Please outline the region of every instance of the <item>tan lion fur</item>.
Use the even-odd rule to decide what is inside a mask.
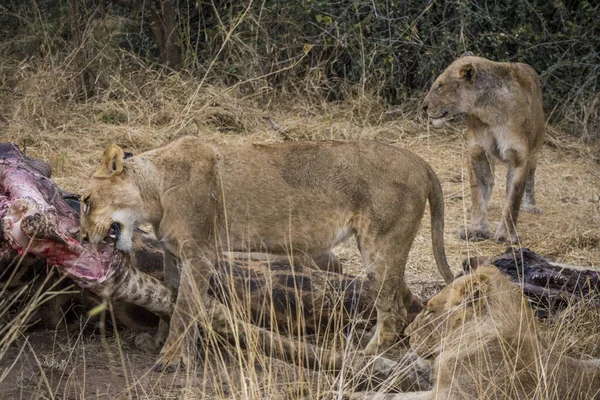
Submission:
[[[600,397],[600,360],[581,360],[567,356],[558,348],[542,339],[537,321],[520,288],[494,266],[480,266],[476,272],[458,278],[433,297],[406,330],[412,348],[422,357],[434,357],[434,388],[428,392],[405,393],[392,395],[370,394],[366,398],[395,400],[424,399],[456,400],[471,399],[589,399]],[[365,398],[362,393],[349,396],[353,399]]]
[[[497,241],[517,242],[516,224],[523,197],[523,211],[540,213],[541,209],[536,206],[534,188],[538,156],[544,140],[545,122],[539,76],[528,64],[495,62],[481,57],[464,56],[451,63],[434,82],[424,101],[424,106],[434,125],[439,125],[451,114],[466,114],[468,119],[467,134],[470,163],[470,179],[472,206],[472,219],[470,228],[460,233],[461,238],[475,240],[487,239],[491,236],[486,208],[494,186],[494,160],[499,160],[508,164],[506,196],[501,219],[494,236]]]
[[[83,237],[93,243],[101,243],[115,222],[121,228],[115,247],[125,251],[131,250],[131,233],[141,223],[151,223],[165,253],[165,281],[177,294],[175,310],[171,320],[167,339],[159,358],[159,365],[171,371],[190,361],[190,353],[195,344],[194,320],[204,310],[197,304],[207,304],[206,292],[212,267],[219,251],[262,252],[293,256],[329,254],[331,248],[351,235],[355,234],[376,299],[377,321],[375,333],[367,347],[367,353],[376,353],[381,345],[393,344],[404,328],[411,294],[403,278],[408,253],[421,221],[428,200],[431,208],[433,252],[440,272],[446,281],[452,281],[453,277],[446,260],[443,242],[444,211],[442,190],[436,175],[427,163],[409,151],[373,142],[303,142],[272,144],[212,145],[193,137],[183,137],[163,147],[125,159],[123,150],[113,144],[106,149],[101,167],[92,177],[82,199],[81,230]]]

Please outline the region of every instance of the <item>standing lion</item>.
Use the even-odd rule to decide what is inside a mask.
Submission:
[[[411,293],[404,279],[406,260],[428,202],[430,206],[433,251],[439,271],[447,282],[454,279],[445,256],[443,237],[444,223],[443,193],[435,173],[425,161],[409,151],[375,142],[301,142],[277,144],[247,144],[220,146],[192,137],[183,137],[160,148],[127,158],[120,147],[111,144],[105,151],[102,165],[93,175],[82,198],[81,238],[99,247],[107,240],[123,251],[131,251],[133,230],[143,223],[151,223],[165,254],[165,282],[172,290],[176,301],[167,336],[163,325],[158,342],[166,335],[158,366],[172,372],[191,362],[191,352],[195,347],[196,323],[217,309],[206,295],[212,268],[220,251],[255,252],[296,256],[329,254],[331,248],[350,236],[355,235],[376,300],[377,322],[375,333],[365,351],[373,354],[383,345],[393,344],[406,325],[407,309],[411,302]]]
[[[460,234],[461,239],[480,240],[491,238],[486,208],[494,185],[494,160],[497,159],[508,164],[506,196],[501,219],[493,239],[502,242],[517,242],[516,224],[521,203],[524,196],[523,211],[540,213],[541,209],[536,207],[534,192],[535,174],[539,153],[544,141],[545,122],[539,77],[533,68],[526,64],[493,62],[485,58],[465,55],[451,63],[435,81],[425,99],[424,107],[435,126],[440,125],[452,114],[466,114],[468,118],[467,137],[470,162],[470,180],[472,204],[472,217],[471,226]]]

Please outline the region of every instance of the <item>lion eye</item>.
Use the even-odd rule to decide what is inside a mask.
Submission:
[[[433,312],[430,310],[426,310],[424,314],[424,318],[426,319],[430,319],[431,315],[432,317]]]
[[[440,83],[439,83],[436,89],[436,90],[440,91],[439,90],[444,87],[444,84]]]

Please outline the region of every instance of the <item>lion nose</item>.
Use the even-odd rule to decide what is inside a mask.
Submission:
[[[81,243],[89,243],[89,237],[88,233],[85,233],[82,237],[81,241],[83,242]]]

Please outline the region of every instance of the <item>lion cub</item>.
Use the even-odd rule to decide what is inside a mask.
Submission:
[[[439,271],[447,282],[453,279],[445,254],[443,238],[444,216],[443,194],[436,175],[427,163],[409,151],[373,142],[303,142],[275,144],[212,145],[194,137],[183,137],[160,148],[127,158],[120,147],[112,145],[105,150],[101,167],[92,176],[82,200],[81,233],[83,238],[95,244],[112,237],[118,250],[130,251],[134,229],[142,223],[151,223],[165,253],[165,281],[176,294],[175,310],[170,323],[167,341],[161,351],[158,367],[173,371],[189,362],[189,355],[195,345],[194,326],[202,315],[207,316],[212,308],[206,293],[212,268],[220,251],[310,255],[328,254],[330,249],[351,235],[355,235],[376,298],[377,322],[375,333],[365,351],[375,354],[381,344],[392,344],[404,328],[411,294],[404,280],[405,263],[428,201],[431,209],[433,251]]]
[[[472,208],[472,219],[470,228],[460,233],[461,239],[481,240],[490,238],[490,233],[487,212],[487,206],[494,184],[494,159],[508,163],[506,196],[501,219],[494,236],[497,241],[517,242],[516,225],[522,199],[524,195],[523,211],[540,213],[541,209],[536,207],[534,192],[534,179],[539,153],[544,141],[545,122],[539,77],[532,67],[526,64],[494,62],[484,58],[465,55],[451,63],[434,82],[424,101],[424,106],[434,126],[441,125],[450,114],[464,113],[468,116],[467,138],[470,161],[470,177]]]

